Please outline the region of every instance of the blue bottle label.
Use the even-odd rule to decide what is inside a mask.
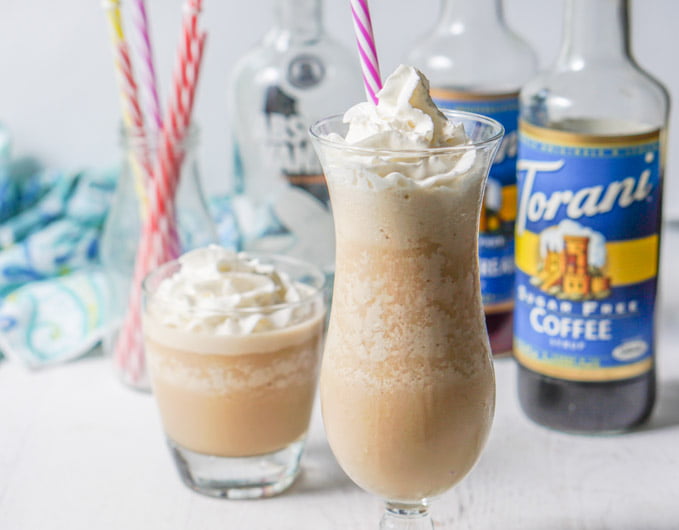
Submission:
[[[490,94],[477,94],[441,89],[431,89],[431,95],[439,108],[465,111],[486,115],[500,122],[505,127],[505,135],[497,153],[489,174],[481,217],[479,239],[479,265],[483,300],[486,313],[497,313],[511,310],[514,296],[514,226],[516,215],[516,177],[518,110],[518,93]]]
[[[639,376],[652,368],[654,344],[654,318],[658,263],[661,187],[659,130],[644,134],[621,136],[587,135],[542,128],[522,122],[520,126],[518,173],[519,200],[516,224],[516,282],[514,348],[515,357],[526,368],[547,376],[574,381],[613,381]]]

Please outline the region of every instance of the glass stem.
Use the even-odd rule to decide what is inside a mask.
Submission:
[[[428,507],[425,503],[413,504],[408,504],[391,502],[387,502],[385,511],[380,524],[380,530],[434,530],[433,522],[428,511]]]

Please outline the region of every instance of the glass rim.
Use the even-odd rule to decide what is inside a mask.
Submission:
[[[269,314],[280,310],[294,308],[309,304],[318,298],[323,299],[324,293],[328,285],[327,277],[320,268],[315,265],[303,260],[284,255],[272,253],[251,251],[239,251],[236,256],[240,257],[268,259],[298,267],[302,267],[317,281],[312,284],[302,283],[309,288],[308,292],[303,292],[300,300],[275,304],[254,306],[239,308],[211,309],[197,308],[187,308],[186,313],[191,314],[196,312],[216,316],[237,315],[241,316],[259,313]],[[145,276],[141,285],[143,297],[147,300],[159,301],[163,303],[173,303],[168,297],[158,296],[156,287],[152,289],[150,285],[156,278],[173,266],[181,267],[179,257],[156,267]],[[294,279],[290,278],[292,283],[296,283]],[[265,260],[264,264],[269,264]]]
[[[461,118],[482,123],[494,129],[494,133],[486,139],[456,145],[414,149],[403,149],[370,147],[351,145],[332,139],[320,134],[319,128],[330,122],[343,121],[344,114],[334,114],[318,120],[310,126],[308,131],[310,136],[321,144],[326,146],[349,151],[365,155],[383,154],[392,156],[403,155],[415,156],[460,153],[471,151],[476,151],[485,146],[490,146],[502,138],[505,132],[504,126],[496,120],[482,114],[450,109],[438,109],[449,119],[454,121],[455,117]]]

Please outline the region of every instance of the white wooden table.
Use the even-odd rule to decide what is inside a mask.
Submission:
[[[114,377],[108,359],[92,357],[34,374],[6,361],[0,362],[0,530],[209,530],[213,529],[256,530],[375,530],[382,510],[381,502],[354,486],[338,467],[326,443],[318,406],[314,414],[301,477],[289,491],[279,497],[257,501],[226,501],[200,496],[182,485],[166,448],[152,396],[124,388]],[[642,429],[625,435],[600,437],[566,435],[536,426],[523,416],[517,404],[514,362],[508,359],[496,361],[498,394],[496,418],[488,445],[475,469],[461,484],[438,500],[432,509],[437,529],[560,530],[679,530],[679,246],[679,226],[666,230],[663,246],[663,295],[658,358],[659,394],[652,420]]]

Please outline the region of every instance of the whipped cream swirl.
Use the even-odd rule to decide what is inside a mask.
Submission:
[[[335,134],[328,135],[329,140],[358,148],[378,150],[368,163],[364,158],[372,155],[366,153],[361,155],[362,161],[356,161],[359,166],[370,168],[373,175],[381,178],[384,182],[372,181],[370,187],[402,186],[430,187],[449,183],[455,176],[468,172],[474,164],[475,154],[473,150],[444,151],[423,156],[421,151],[436,148],[462,146],[469,143],[462,124],[450,122],[430,98],[428,80],[420,71],[411,66],[400,65],[385,81],[383,87],[377,95],[379,100],[377,105],[367,102],[357,104],[345,113],[343,120],[349,127],[345,138]],[[397,156],[389,151],[401,151]],[[357,151],[350,156],[358,156]]]
[[[147,307],[148,314],[166,326],[187,331],[223,335],[240,335],[263,332],[290,326],[310,318],[314,312],[315,305],[309,295],[315,291],[309,286],[292,282],[286,274],[275,269],[273,265],[261,263],[258,259],[217,246],[211,246],[191,251],[179,258],[180,269],[171,276],[162,280]],[[309,303],[298,303],[308,299]]]

